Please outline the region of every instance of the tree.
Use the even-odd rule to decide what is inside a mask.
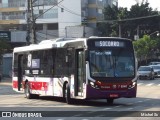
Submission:
[[[142,39],[141,37],[139,40],[133,42],[134,46],[137,56],[137,57],[140,62],[145,60],[147,64],[147,60],[152,57],[153,51],[154,53],[154,48],[157,48],[157,45],[158,41],[151,39],[150,36],[146,35],[144,35]]]
[[[158,15],[158,11],[155,10],[154,12],[150,6],[149,8],[149,3],[141,3],[143,4],[138,5],[140,4],[133,5],[130,9],[128,18],[133,18],[142,17],[144,18],[128,21],[126,21],[126,23],[128,26],[128,31],[130,32],[130,36],[132,36],[129,38],[133,39],[134,37],[134,35],[138,35],[140,38],[143,37],[144,34],[149,34],[155,31],[159,30],[160,26],[159,25],[159,18],[160,18],[159,16],[151,17],[146,17],[149,16]]]
[[[114,35],[118,36],[119,30],[119,26],[121,26],[121,33],[122,37],[133,39],[134,39],[134,35],[139,35],[139,37],[143,37],[144,34],[149,34],[160,29],[160,16],[158,16],[158,15],[158,11],[154,10],[150,7],[149,8],[149,3],[144,3],[140,4],[136,4],[131,7],[129,11],[128,12],[127,8],[118,8],[115,6],[111,7],[109,6],[105,8],[104,15],[105,21],[101,23],[98,23],[98,30],[101,31],[102,34],[100,35],[105,36],[112,36],[114,32]],[[152,15],[157,15],[157,16],[151,17],[147,17],[150,16],[154,16]],[[140,19],[135,19],[135,18],[139,18]]]
[[[108,22],[110,21],[106,22],[108,23],[102,22],[103,23],[98,23],[98,29],[101,33],[101,36],[112,36],[114,33],[114,36],[117,36],[118,34],[117,29],[118,31],[118,23],[113,21]],[[105,8],[104,15],[104,19],[107,20],[117,20],[118,18],[118,8],[116,6],[110,7],[112,6],[109,6]]]

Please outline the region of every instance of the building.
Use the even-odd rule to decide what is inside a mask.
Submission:
[[[98,27],[96,26],[96,22],[104,19],[104,14],[103,16],[104,8],[108,6],[108,5],[113,6],[113,5],[118,6],[118,0],[82,0],[82,18],[83,20],[87,20],[88,25],[87,23],[87,25],[90,27],[94,28]]]
[[[84,24],[88,27],[90,27],[94,29],[96,29],[96,21],[101,20],[103,20],[103,10],[107,5],[111,5],[112,6],[113,4],[118,6],[118,0],[29,0],[31,1],[35,1],[31,4],[33,7],[33,12],[35,20],[36,32],[36,38],[38,42],[43,40],[48,39],[59,37],[66,37],[67,35],[71,36],[70,33],[66,33],[66,28],[70,26],[72,27],[75,26],[81,26]],[[28,6],[28,0],[0,0],[0,31],[10,31],[11,33],[11,42],[17,45],[21,43],[26,43],[27,29],[27,23],[31,24],[30,20],[27,22],[27,18],[31,18],[31,14],[27,14]],[[84,31],[77,31],[79,32],[83,32],[84,34]]]

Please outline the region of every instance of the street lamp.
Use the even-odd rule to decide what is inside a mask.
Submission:
[[[156,33],[158,33],[155,35],[159,36],[160,35],[159,31],[156,31],[148,35],[150,36]]]

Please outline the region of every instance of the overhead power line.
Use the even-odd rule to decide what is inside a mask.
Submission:
[[[45,11],[41,14],[36,17],[35,19],[39,18],[41,16],[53,8],[54,7],[59,5],[57,4],[59,4],[63,1],[65,0],[62,0],[59,2],[55,5],[54,5]]]
[[[56,6],[60,7],[58,8],[61,8],[70,13],[78,16],[81,16],[81,14],[76,13],[73,11],[64,6],[60,4]]]
[[[42,13],[40,14],[36,17],[34,16],[33,9],[34,11],[33,7],[37,7],[32,5],[38,0],[27,0],[28,4],[27,15],[27,33],[26,40],[29,45],[30,41],[32,43],[36,43],[37,42],[36,37],[36,31],[35,33],[36,29],[35,25],[36,27],[36,22],[37,18],[38,18],[44,14],[48,11],[52,9],[54,7],[59,5],[57,4],[59,4],[63,1],[65,0],[63,0],[59,1],[59,2],[48,9]]]
[[[109,20],[97,21],[98,23],[102,23],[100,22],[105,23],[118,22],[122,22],[136,20],[145,19],[149,18],[156,17],[160,16],[160,14],[156,15],[153,15],[140,17],[132,18],[125,19],[113,20]]]

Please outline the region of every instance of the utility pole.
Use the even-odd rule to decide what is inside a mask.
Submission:
[[[85,39],[86,35],[86,27],[87,19],[85,17],[82,22],[83,22],[83,36]]]
[[[38,0],[30,0],[31,12],[31,19],[32,23],[31,28],[31,42],[32,44],[36,44],[37,43],[36,32],[36,20],[34,16],[33,9],[33,3],[37,1]]]
[[[27,0],[27,30],[26,43],[28,46],[30,43],[30,38],[31,38],[30,34],[31,30],[30,32],[31,23],[30,19],[31,15],[31,11],[30,0]]]
[[[119,23],[119,37],[122,37],[121,28],[121,23]]]
[[[36,19],[34,18],[33,7],[33,3],[37,1],[38,0],[27,0],[28,3],[26,4],[28,5],[27,8],[27,33],[26,40],[27,44],[33,43],[31,44],[33,44],[37,43],[36,34]]]

